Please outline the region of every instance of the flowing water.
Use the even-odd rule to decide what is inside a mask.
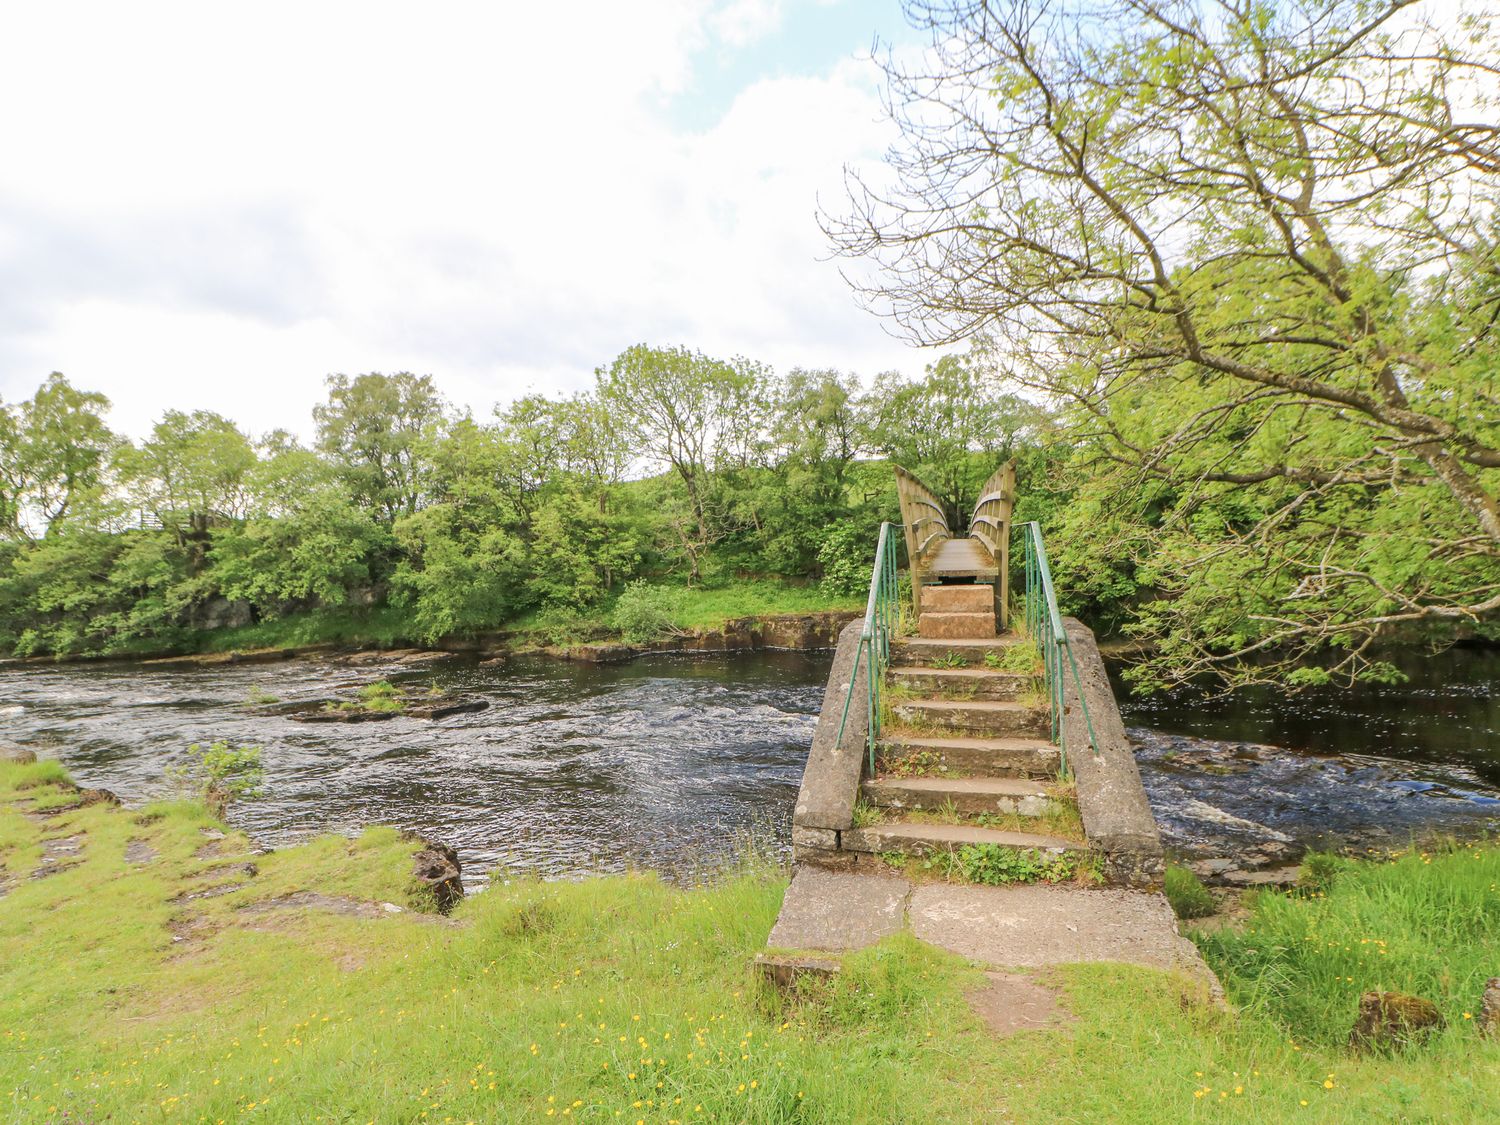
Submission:
[[[1439,654],[1408,653],[1395,660],[1408,679],[1402,684],[1310,689],[1292,696],[1266,689],[1243,689],[1222,700],[1185,690],[1137,699],[1118,680],[1115,688],[1137,749],[1143,779],[1168,846],[1193,855],[1252,853],[1252,862],[1266,863],[1293,856],[1307,846],[1399,847],[1433,832],[1471,837],[1500,830],[1500,650],[1455,648]]]
[[[60,759],[84,785],[107,787],[133,803],[170,792],[167,768],[183,761],[188,744],[218,739],[261,746],[267,775],[262,798],[233,807],[230,820],[269,846],[379,822],[414,829],[457,846],[472,883],[499,866],[563,876],[646,867],[689,880],[732,859],[750,838],[785,854],[791,811],[831,660],[827,653],[762,653],[707,658],[653,657],[604,666],[518,658],[498,667],[459,661],[412,667],[384,658],[193,668],[116,664],[0,668],[0,737]],[[1432,829],[1473,834],[1500,826],[1500,655],[1457,652],[1413,665],[1414,680],[1402,687],[1308,694],[1289,699],[1247,692],[1226,703],[1178,695],[1138,703],[1121,694],[1149,793],[1169,844],[1192,855],[1235,854],[1254,863],[1274,862],[1306,843],[1398,841]],[[244,705],[257,692],[289,701],[326,699],[382,677],[421,690],[432,684],[489,702],[489,709],[435,722],[404,717],[372,724],[305,724]]]

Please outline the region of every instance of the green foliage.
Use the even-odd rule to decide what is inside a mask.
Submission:
[[[651,585],[642,578],[628,584],[617,600],[611,618],[612,625],[626,641],[633,643],[649,642],[678,629],[676,622],[681,606],[676,592],[666,587]]]
[[[373,589],[380,559],[395,546],[390,532],[338,490],[323,488],[304,499],[302,506],[278,518],[256,517],[239,527],[213,530],[209,552],[208,577],[225,599],[247,602],[261,619],[272,619],[314,606],[341,607],[353,597]]]
[[[428,643],[449,634],[497,628],[529,600],[525,544],[512,532],[503,527],[470,526],[460,510],[448,504],[438,504],[401,519],[394,536],[404,555],[391,578],[392,602],[410,609],[413,630]]]
[[[233,749],[226,741],[218,740],[206,746],[195,743],[188,747],[188,762],[169,768],[168,775],[194,794],[208,798],[221,806],[235,800],[249,799],[259,796],[264,777],[261,750],[257,747],[245,745]]]
[[[1006,646],[998,657],[992,651],[985,654],[986,666],[995,667],[1010,673],[1038,675],[1043,671],[1043,661],[1035,643],[1025,642]]]
[[[1325,895],[1332,890],[1340,874],[1347,865],[1347,861],[1335,854],[1330,853],[1310,852],[1303,858],[1298,875],[1298,888],[1306,893],[1314,895]]]
[[[872,577],[874,539],[862,528],[846,523],[835,525],[827,529],[817,551],[817,562],[822,571],[821,588],[831,596],[854,596],[867,593]]]
[[[355,500],[380,513],[387,523],[416,511],[426,493],[423,448],[440,434],[446,421],[445,407],[430,377],[404,372],[389,376],[375,372],[351,378],[342,374],[328,377],[328,401],[314,409],[320,447],[338,461]]]
[[[360,688],[357,693],[360,707],[365,710],[374,712],[399,713],[405,709],[405,693],[387,681],[379,681]]]
[[[1077,879],[1098,883],[1102,878],[1097,855],[1085,852],[1065,852],[1055,855],[1030,848],[1017,848],[994,844],[968,844],[955,849],[935,852],[921,861],[921,867],[951,880],[992,886],[1040,882],[1058,883]]]
[[[598,604],[615,584],[631,578],[640,565],[643,552],[638,519],[631,513],[602,511],[598,502],[573,491],[562,491],[550,497],[539,506],[532,523],[533,536],[530,559],[532,574],[528,587],[544,604],[579,609]]]
[[[118,440],[102,419],[110,404],[103,394],[75,390],[61,374],[54,372],[30,399],[13,406],[0,403],[0,537],[31,539],[56,530],[78,526],[85,527],[104,514],[98,509],[104,480]]]
[[[1176,865],[1168,865],[1164,879],[1164,891],[1177,917],[1186,920],[1207,917],[1217,912],[1217,903],[1214,897],[1190,869]]]
[[[869,193],[855,176],[847,219],[827,224],[839,250],[878,266],[871,297],[919,342],[969,338],[1037,399],[1058,404],[1064,491],[1017,518],[1045,518],[1067,608],[1152,642],[1138,682],[1151,687],[1211,674],[1230,685],[1252,681],[1306,683],[1387,679],[1374,644],[1451,633],[1500,618],[1500,317],[1500,178],[1474,174],[1500,160],[1499,100],[1467,92],[1500,51],[1500,25],[1490,18],[1420,21],[1393,34],[1389,17],[1403,6],[1354,0],[1204,5],[1183,0],[1113,5],[922,3],[915,13],[934,46],[929,66],[912,71],[893,58],[884,66],[898,139],[888,156],[896,174]],[[899,436],[964,432],[972,383],[957,360],[912,401],[889,394],[889,456],[911,459]],[[950,504],[965,489],[953,455],[931,477]],[[1036,456],[1027,454],[1022,496],[1048,490]],[[1462,141],[1453,137],[1454,120],[1474,122]]]
[[[1318,860],[1320,890],[1312,896],[1264,892],[1251,899],[1251,918],[1243,931],[1219,931],[1196,939],[1224,980],[1232,1003],[1242,1010],[1272,1020],[1299,1043],[1341,1047],[1347,1040],[1362,993],[1371,989],[1401,991],[1436,1002],[1454,1034],[1467,1037],[1485,980],[1494,974],[1495,938],[1500,928],[1500,850],[1483,846],[1451,846],[1407,853],[1390,863],[1331,864]]]
[[[931,667],[939,669],[956,669],[968,667],[968,658],[961,652],[955,651],[932,657],[928,662]]]
[[[852,827],[856,829],[868,828],[881,823],[885,817],[882,809],[860,798],[856,802],[852,814]]]

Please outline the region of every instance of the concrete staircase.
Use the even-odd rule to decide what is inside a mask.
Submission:
[[[842,837],[842,848],[856,852],[920,854],[974,843],[1057,853],[1086,849],[1084,842],[1047,831],[1041,824],[1077,823],[1062,806],[1076,806],[1058,777],[1060,753],[1051,740],[1051,712],[1040,698],[1039,671],[1013,671],[1019,661],[1006,658],[1020,637],[996,634],[992,587],[985,585],[924,586],[917,637],[894,641],[889,679],[890,719],[878,746],[875,775],[861,781],[861,800],[866,811]]]

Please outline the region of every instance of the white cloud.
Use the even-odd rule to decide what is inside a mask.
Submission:
[[[783,16],[781,0],[733,0],[713,14],[710,22],[718,37],[731,46],[743,46],[762,38],[780,25]]]
[[[815,196],[837,197],[843,162],[867,162],[885,146],[872,70],[851,60],[822,75],[764,80],[741,91],[718,125],[698,134],[671,128],[663,100],[688,95],[708,44],[765,35],[780,17],[776,2],[669,0],[648,4],[497,5],[475,1],[436,5],[267,3],[239,9],[193,3],[9,5],[0,20],[0,101],[20,110],[0,117],[0,395],[20,397],[54,368],[116,400],[116,424],[138,434],[167,406],[216,408],[256,430],[285,425],[305,431],[325,373],[407,369],[432,373],[449,396],[481,412],[526,390],[576,390],[626,345],[643,340],[751,355],[779,366],[916,367],[930,357],[900,347],[851,298],[815,224]]]

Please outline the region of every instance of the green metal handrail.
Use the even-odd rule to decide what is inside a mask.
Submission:
[[[1062,719],[1064,712],[1064,669],[1071,671],[1092,751],[1098,754],[1098,741],[1076,663],[1057,602],[1055,589],[1039,524],[1033,521],[1023,525],[1025,560],[1024,616],[1029,634],[1041,651],[1045,670],[1045,680],[1052,718],[1052,740],[1059,746],[1061,771],[1067,773],[1067,749]]]
[[[870,773],[875,772],[875,751],[880,728],[881,713],[880,698],[885,672],[889,663],[891,640],[898,626],[899,610],[898,606],[899,588],[897,566],[897,548],[892,524],[886,522],[881,524],[861,635],[842,710],[836,744],[841,746],[861,661],[867,669],[867,745]]]

